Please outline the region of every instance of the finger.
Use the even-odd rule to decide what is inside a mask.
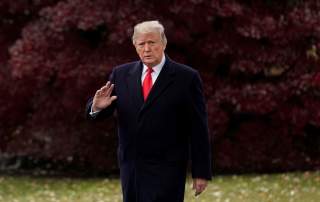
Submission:
[[[105,93],[106,96],[110,96],[114,88],[114,84],[111,84],[110,88],[107,89]]]
[[[104,95],[106,90],[105,87],[102,87],[100,90],[100,94],[103,95]]]
[[[205,185],[203,185],[199,187],[199,190],[201,193],[205,191],[207,186]]]
[[[195,196],[197,196],[201,194],[202,192],[202,190],[198,189],[196,189],[195,192]]]
[[[95,95],[99,96],[101,94],[101,90],[100,89],[96,91]]]
[[[202,189],[196,189],[195,194],[195,196],[197,196],[201,194],[204,190]]]
[[[108,81],[105,85],[100,88],[105,88],[110,86],[110,81]]]
[[[107,91],[110,87],[110,82],[107,82],[106,85],[105,85],[100,89],[104,95],[105,94],[106,94]]]

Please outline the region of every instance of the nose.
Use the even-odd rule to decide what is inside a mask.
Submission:
[[[144,51],[150,51],[150,46],[147,42],[144,46]]]

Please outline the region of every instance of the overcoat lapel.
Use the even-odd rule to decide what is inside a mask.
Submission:
[[[130,97],[132,100],[135,108],[139,111],[144,103],[142,92],[141,76],[142,72],[142,62],[140,61],[139,63],[138,61],[128,73],[127,82],[127,86],[129,91]]]

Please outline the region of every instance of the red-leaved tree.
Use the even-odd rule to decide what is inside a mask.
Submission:
[[[272,171],[320,168],[320,98],[320,73],[319,60],[320,38],[320,3],[316,0],[288,0],[280,2],[275,0],[196,0],[154,1],[148,2],[136,0],[131,1],[79,0],[14,1],[2,0],[0,4],[0,94],[0,148],[2,153],[31,157],[35,159],[48,159],[53,162],[63,162],[86,168],[109,171],[116,169],[116,122],[112,119],[98,123],[88,123],[84,117],[84,107],[88,98],[105,83],[113,66],[138,59],[130,39],[135,24],[142,21],[158,19],[165,25],[168,41],[167,52],[172,59],[189,65],[199,70],[203,79],[208,111],[214,168],[216,172]]]

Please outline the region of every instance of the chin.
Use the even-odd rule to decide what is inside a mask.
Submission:
[[[144,62],[143,60],[144,64],[148,65],[152,65],[156,62],[154,61],[148,61],[144,60]]]

